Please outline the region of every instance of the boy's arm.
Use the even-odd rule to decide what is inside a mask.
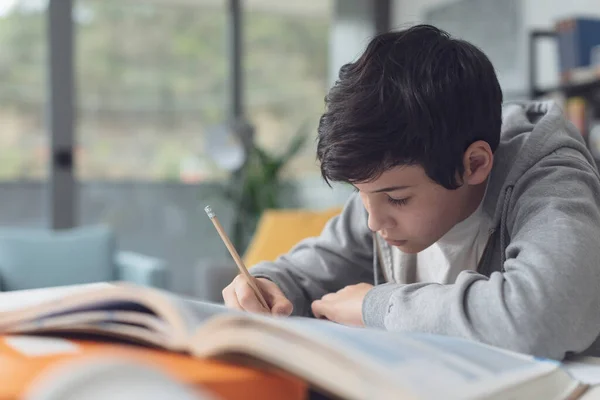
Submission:
[[[294,306],[293,315],[312,315],[310,303],[328,293],[334,292],[350,284],[373,281],[372,258],[373,253],[371,233],[368,228],[366,211],[358,195],[353,194],[345,206],[341,214],[329,221],[320,236],[303,240],[287,254],[280,257],[275,261],[260,263],[250,269],[252,276],[267,278],[276,283]]]
[[[376,287],[369,291],[363,304],[363,314],[366,325],[383,327],[396,331],[420,331],[469,338],[505,348],[550,358],[561,359],[569,352],[581,352],[591,345],[600,332],[600,183],[596,172],[580,153],[570,149],[561,149],[562,156],[555,154],[545,158],[525,174],[514,187],[507,223],[509,244],[506,250],[505,273],[493,272],[489,278],[471,271],[463,271],[452,285],[426,284],[395,285],[389,284]]]

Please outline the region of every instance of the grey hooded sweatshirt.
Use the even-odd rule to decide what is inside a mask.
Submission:
[[[414,283],[415,257],[392,247],[368,230],[366,210],[357,194],[350,198],[341,215],[330,220],[320,236],[302,241],[287,254],[270,263],[260,263],[250,270],[253,275],[270,279],[278,285],[293,304],[295,315],[311,316],[311,302],[346,286],[362,282],[375,283],[382,282],[368,292],[363,303],[363,320],[366,325],[393,331],[425,332],[466,338],[517,351],[558,360],[575,353],[600,354],[600,290],[600,181],[595,164],[580,135],[564,117],[559,107],[551,102],[508,104],[503,109],[501,142],[494,156],[494,163],[483,203],[483,210],[492,220],[494,226],[476,271],[463,270],[452,284]]]

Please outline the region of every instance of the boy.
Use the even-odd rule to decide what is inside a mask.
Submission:
[[[558,359],[574,353],[600,354],[595,343],[600,331],[600,181],[593,161],[581,137],[551,102],[502,105],[502,94],[492,65],[480,50],[431,26],[421,25],[402,31],[375,36],[359,60],[344,66],[326,99],[327,108],[319,123],[317,154],[324,180],[350,182],[357,190],[340,215],[329,222],[320,237],[305,240],[273,263],[262,263],[251,269],[275,314],[312,315],[348,325],[377,327],[393,331],[415,331],[463,337],[522,352]],[[253,312],[265,312],[240,276],[222,291],[227,305]]]

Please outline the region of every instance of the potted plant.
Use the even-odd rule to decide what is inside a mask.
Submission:
[[[224,190],[224,195],[235,204],[236,213],[233,224],[233,231],[231,235],[233,244],[240,253],[244,252],[253,233],[260,217],[265,210],[281,208],[279,199],[282,186],[281,177],[282,171],[304,146],[308,137],[306,124],[303,124],[294,136],[285,150],[280,154],[273,154],[260,147],[253,141],[246,142],[246,160],[242,167],[233,174]]]

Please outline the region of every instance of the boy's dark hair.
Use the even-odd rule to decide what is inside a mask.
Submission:
[[[462,156],[467,147],[477,140],[485,140],[495,152],[500,139],[502,93],[493,67],[489,60],[478,48],[467,42],[451,38],[446,32],[429,25],[418,25],[406,30],[381,34],[374,38],[360,58],[355,62],[344,65],[340,70],[338,79],[325,98],[327,108],[319,122],[317,156],[321,164],[321,174],[326,181],[365,182],[376,179],[387,169],[400,165],[421,165],[430,179],[449,189],[454,189],[462,185],[456,178],[464,172]]]

